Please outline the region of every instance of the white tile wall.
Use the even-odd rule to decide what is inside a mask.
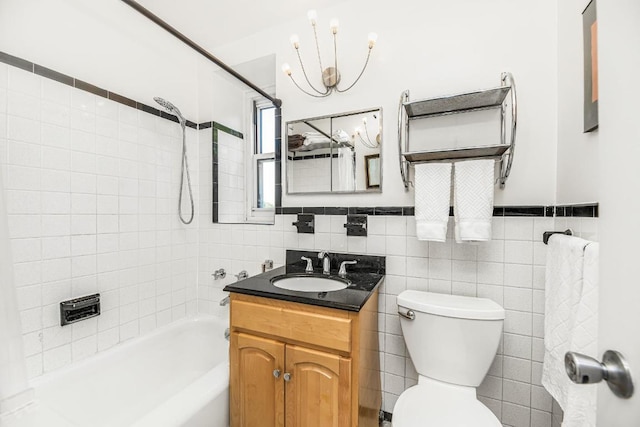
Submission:
[[[290,192],[308,192],[331,191],[331,163],[328,158],[320,158],[318,159],[308,159],[292,161],[286,160],[287,166],[287,185]]]
[[[182,132],[177,124],[0,63],[0,159],[6,184],[7,203],[19,306],[28,358],[29,376],[34,377],[84,358],[171,321],[197,311],[196,295],[198,238],[197,221],[190,227],[183,227],[176,218]],[[63,328],[59,326],[58,304],[62,300],[96,292],[102,293],[102,316]],[[198,155],[197,132],[188,128],[189,153],[192,157],[192,174],[197,177]]]
[[[214,281],[210,273],[221,267],[234,275],[244,268],[252,275],[260,273],[260,265],[266,258],[274,259],[276,266],[283,265],[285,249],[323,250],[384,255],[387,261],[387,277],[380,291],[379,320],[383,397],[383,410],[391,412],[398,397],[404,390],[417,383],[417,374],[406,350],[397,315],[396,296],[406,288],[491,298],[506,308],[507,316],[500,348],[487,377],[478,390],[479,398],[501,419],[505,426],[520,427],[552,427],[552,399],[541,385],[543,312],[544,302],[544,268],[546,247],[541,241],[543,231],[565,228],[565,221],[582,237],[597,239],[597,220],[576,218],[571,220],[544,218],[493,218],[494,241],[477,244],[458,244],[451,241],[452,220],[449,225],[449,240],[445,243],[419,242],[415,236],[415,217],[375,216],[368,219],[369,237],[346,238],[342,225],[346,218],[342,216],[316,216],[316,234],[298,235],[291,223],[296,220],[294,215],[277,215],[274,226],[250,225],[207,225],[208,218],[201,218],[202,236],[200,243],[199,284],[199,310],[225,317],[229,309],[217,304],[225,295],[222,288],[236,279],[229,273],[225,279]]]

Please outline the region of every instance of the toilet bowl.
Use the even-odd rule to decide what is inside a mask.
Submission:
[[[449,295],[409,290],[401,293],[397,299],[402,331],[409,354],[419,375],[418,384],[404,391],[394,406],[392,427],[501,427],[501,423],[489,409],[476,399],[476,391],[490,367],[498,348],[504,320],[504,308],[489,299]]]

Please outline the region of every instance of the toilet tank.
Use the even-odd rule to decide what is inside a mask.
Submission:
[[[499,304],[487,299],[408,290],[401,293],[397,298],[398,312],[402,314],[413,313],[413,320],[401,315],[400,319],[404,339],[414,366],[420,375],[453,384],[476,387],[480,384],[490,367],[499,345],[505,315],[504,310]]]

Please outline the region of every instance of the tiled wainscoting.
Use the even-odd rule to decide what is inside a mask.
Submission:
[[[493,217],[493,241],[477,244],[457,244],[451,240],[452,220],[449,227],[448,243],[430,243],[418,241],[415,235],[415,219],[411,216],[369,216],[369,237],[346,237],[343,225],[347,218],[343,215],[316,215],[316,234],[297,234],[291,223],[296,220],[294,215],[277,215],[275,226],[249,225],[206,225],[203,219],[200,246],[198,301],[199,311],[226,316],[228,308],[219,306],[218,302],[225,296],[221,289],[226,284],[236,280],[232,275],[245,268],[251,275],[259,273],[260,264],[267,258],[273,259],[277,265],[283,265],[285,248],[383,255],[387,256],[387,279],[381,290],[379,317],[383,395],[383,409],[390,413],[401,391],[416,383],[417,375],[406,351],[397,314],[396,296],[406,288],[491,298],[505,307],[507,313],[502,341],[496,358],[486,379],[478,391],[481,400],[496,413],[505,426],[546,427],[559,424],[559,419],[552,425],[552,399],[540,384],[543,351],[544,271],[546,247],[542,242],[543,231],[573,229],[576,235],[597,241],[597,218]],[[219,268],[225,268],[229,274],[222,280],[213,280],[210,273]]]
[[[198,236],[197,221],[189,228],[183,226],[176,217],[180,174],[181,132],[178,124],[147,112],[0,62],[0,151],[19,304],[30,378],[51,371],[197,311],[196,296]],[[102,315],[61,329],[59,325],[59,301],[97,292],[102,295]],[[197,131],[187,127],[190,156],[198,157]],[[198,162],[194,160],[192,173],[197,175]],[[197,201],[197,179],[194,188]]]

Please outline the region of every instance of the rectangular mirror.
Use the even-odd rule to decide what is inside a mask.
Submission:
[[[216,101],[213,106],[213,116],[219,118],[220,122],[216,121],[207,124],[209,128],[202,130],[204,139],[210,135],[212,143],[211,156],[209,160],[211,167],[211,193],[202,185],[203,195],[212,194],[212,223],[239,224],[247,223],[258,224],[273,224],[275,220],[275,210],[281,203],[282,186],[281,181],[281,110],[273,105],[271,101],[254,91],[235,81],[229,81],[225,74],[221,71],[211,76]],[[275,91],[275,77],[273,73],[275,56],[268,56],[237,65],[237,70],[242,72],[253,81],[259,82],[260,86],[269,94]],[[201,161],[201,169],[208,167],[207,161]]]
[[[380,192],[382,175],[380,156],[381,152],[382,118],[382,108],[372,109],[299,120],[287,122],[287,153],[286,158],[287,194],[338,193]]]

